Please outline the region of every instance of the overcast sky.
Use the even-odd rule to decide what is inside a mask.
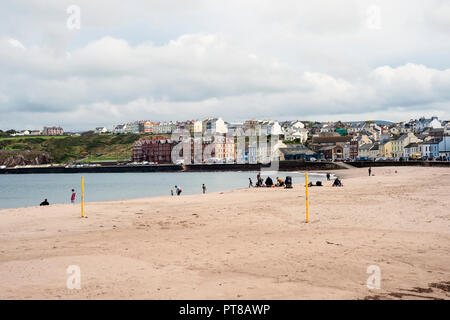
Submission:
[[[353,0],[321,0],[311,1],[289,0],[179,0],[69,0],[31,0],[3,0],[0,4],[0,129],[31,129],[49,125],[61,125],[67,130],[82,130],[142,119],[157,121],[199,119],[209,116],[221,117],[231,122],[250,118],[318,120],[352,120],[375,119],[397,121],[433,115],[450,120],[450,1],[446,0]],[[70,4],[80,7],[80,29],[76,28],[76,15],[67,11]]]

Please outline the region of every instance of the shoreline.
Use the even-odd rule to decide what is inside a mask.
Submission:
[[[343,188],[332,188],[327,181],[324,187],[310,188],[310,223],[305,223],[305,190],[302,184],[295,184],[293,189],[269,188],[246,188],[203,194],[158,197],[102,202],[91,202],[86,205],[87,219],[80,218],[79,206],[70,204],[12,209],[8,214],[0,214],[0,299],[393,299],[450,299],[449,293],[443,289],[450,278],[448,255],[450,251],[450,217],[447,200],[450,189],[450,170],[443,168],[386,167],[372,168],[375,176],[367,177],[367,168],[344,170]],[[78,265],[81,269],[81,290],[66,289],[67,271],[69,265]],[[367,268],[372,265],[379,266],[381,273],[381,290],[367,289]]]
[[[160,197],[164,198],[169,197],[173,197],[170,195],[154,195],[156,196],[142,197],[132,198],[113,200],[105,200],[91,201],[85,202],[85,206],[91,203],[100,203],[119,202],[131,200],[137,200],[152,199],[156,197]],[[17,209],[21,209],[38,208],[40,205],[34,205],[30,206],[17,207],[3,208],[0,207],[0,214],[4,214],[6,213],[1,211]],[[245,190],[249,187],[240,187],[238,188],[227,189],[211,192],[207,192],[208,194],[228,192],[231,191]],[[69,205],[73,206],[76,205],[80,206],[82,202],[78,201],[73,204],[68,202],[62,203],[55,202],[50,204],[50,206],[63,205]],[[199,195],[203,192],[199,191],[194,193],[183,193],[182,197],[194,195]],[[325,173],[321,172],[308,172],[309,175],[325,175]],[[304,174],[304,172],[299,171],[295,172],[282,172],[289,174],[289,173]],[[176,173],[190,173],[194,174],[198,172],[189,171],[191,172],[173,172]],[[294,187],[303,185],[301,184],[293,183]],[[261,174],[264,178],[266,175],[262,170]],[[330,171],[331,175],[336,175],[336,174]],[[256,174],[258,172],[248,171]],[[274,187],[283,189],[285,187]],[[314,178],[310,181],[317,181]],[[327,179],[324,176],[323,179]],[[262,189],[266,189],[264,186]],[[172,196],[176,198],[176,195]],[[343,176],[339,176],[340,178]]]

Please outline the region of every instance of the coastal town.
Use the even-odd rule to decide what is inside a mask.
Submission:
[[[115,125],[110,128],[97,127],[87,132],[94,135],[117,135],[140,134],[140,138],[134,142],[131,153],[126,158],[128,163],[138,165],[174,164],[173,153],[175,148],[183,140],[180,159],[177,164],[248,163],[268,163],[274,160],[335,161],[408,161],[413,160],[436,161],[448,161],[450,157],[450,121],[434,117],[428,118],[422,117],[403,122],[393,123],[386,121],[334,122],[317,122],[293,120],[280,122],[275,120],[260,120],[254,119],[241,122],[227,122],[220,118],[208,118],[201,120],[158,122],[144,120]],[[3,133],[12,137],[45,136],[79,136],[87,133],[85,132],[65,132],[61,126],[45,127],[41,130],[10,130]],[[186,158],[186,143],[190,150]],[[277,140],[271,141],[271,137],[277,137]]]

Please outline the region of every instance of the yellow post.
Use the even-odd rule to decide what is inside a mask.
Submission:
[[[81,180],[81,217],[84,217],[84,178],[82,175]]]
[[[309,173],[305,172],[305,177],[306,193],[306,223],[310,222],[309,221],[309,207],[308,190],[308,174]]]

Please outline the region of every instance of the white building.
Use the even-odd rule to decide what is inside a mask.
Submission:
[[[289,141],[293,141],[297,139],[299,139],[300,143],[304,143],[307,140],[308,136],[308,130],[303,128],[301,128],[296,130],[288,129],[285,132],[285,140]]]
[[[404,147],[404,151],[403,153],[404,157],[409,158],[416,154],[419,154],[421,149],[420,144],[416,142],[411,142],[413,143],[410,143]]]
[[[433,117],[429,119],[423,117],[415,121],[411,124],[415,132],[421,132],[425,130],[426,128],[430,128],[435,129],[442,128],[441,122],[438,119],[438,117]]]
[[[193,132],[196,133],[202,133],[203,131],[203,126],[202,121],[198,120],[194,120],[193,123]]]
[[[203,121],[202,126],[202,130],[204,134],[208,134],[212,135],[219,134],[226,134],[228,131],[227,126],[223,120],[222,118],[208,118]]]
[[[126,133],[127,125],[125,124],[120,124],[115,126],[114,126],[112,130],[113,133],[116,134],[121,134]]]
[[[450,157],[450,136],[443,136],[443,137],[439,144],[439,156],[446,156],[447,158]]]
[[[422,157],[434,158],[439,157],[439,146],[440,140],[436,139],[432,139],[432,140],[425,141],[419,144],[421,148],[420,149]]]
[[[109,130],[105,127],[96,127],[95,129],[95,133],[98,134],[107,133],[108,131]]]
[[[273,135],[283,135],[284,133],[281,126],[278,121],[270,121],[268,125],[268,134]]]
[[[290,127],[294,129],[295,130],[304,129],[305,127],[304,123],[300,121],[295,121],[293,122],[292,122]]]
[[[12,136],[23,136],[30,135],[30,131],[28,130],[22,130],[18,132],[17,131],[14,135],[13,133]]]

